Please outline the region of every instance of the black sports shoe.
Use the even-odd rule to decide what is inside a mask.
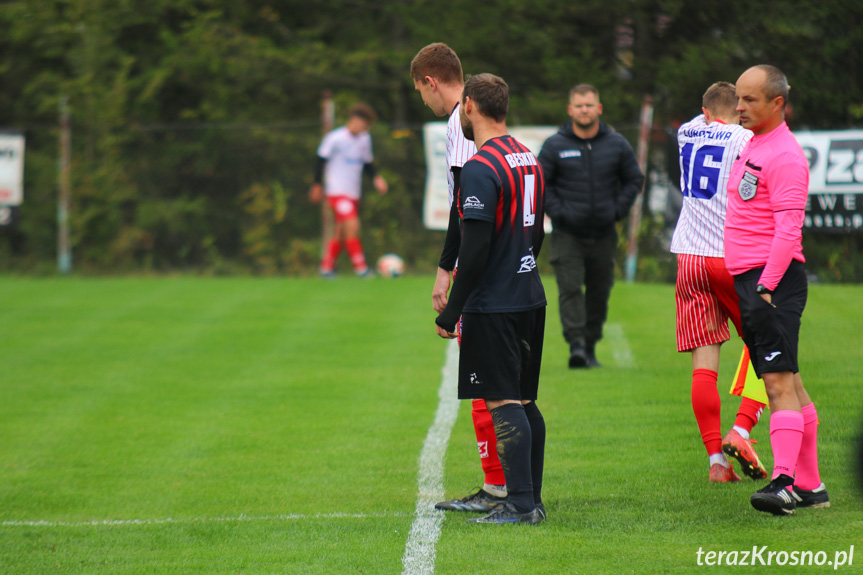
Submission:
[[[829,497],[824,484],[822,482],[819,487],[813,490],[803,490],[794,485],[792,495],[796,501],[796,506],[802,508],[810,507],[815,508],[823,508],[830,507]]]
[[[583,345],[577,342],[573,342],[571,345],[571,351],[568,364],[570,368],[583,368],[588,366],[588,358]]]
[[[523,523],[533,525],[539,524],[544,520],[544,516],[537,507],[527,513],[518,512],[512,504],[507,502],[487,515],[482,517],[466,520],[470,523],[492,523],[496,524]]]
[[[597,359],[595,353],[595,343],[588,343],[585,348],[586,362],[587,367],[591,368],[595,368],[602,367],[602,365]]]
[[[449,511],[484,512],[489,512],[495,510],[507,501],[506,497],[498,497],[491,494],[480,488],[478,491],[464,498],[440,502],[435,505],[435,509]]]
[[[788,488],[794,482],[788,475],[781,474],[769,484],[752,495],[750,501],[753,507],[757,510],[771,513],[778,516],[794,514],[796,509],[796,502]]]
[[[547,515],[546,510],[543,503],[541,502],[540,502],[536,504],[536,507],[543,521],[547,519]]]

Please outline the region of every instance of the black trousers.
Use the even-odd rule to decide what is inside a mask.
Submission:
[[[616,226],[612,226],[607,233],[595,238],[579,237],[557,228],[551,233],[551,262],[554,268],[559,291],[559,309],[564,338],[570,344],[577,342],[583,345],[598,341],[603,336],[603,325],[606,321],[611,290],[614,284],[615,262],[618,238]]]

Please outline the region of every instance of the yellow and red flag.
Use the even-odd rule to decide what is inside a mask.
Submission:
[[[768,400],[763,381],[756,376],[749,356],[748,347],[744,345],[740,360],[731,386],[730,393],[734,395],[743,396],[768,405]]]

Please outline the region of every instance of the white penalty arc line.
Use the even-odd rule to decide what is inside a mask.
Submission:
[[[451,340],[447,350],[446,360],[442,372],[442,379],[438,394],[439,402],[434,421],[427,434],[419,460],[418,479],[418,494],[414,519],[403,556],[403,575],[433,575],[435,567],[436,544],[440,535],[444,512],[434,510],[434,503],[444,498],[443,479],[444,461],[451,432],[458,415],[457,383],[458,369],[458,347],[455,340]]]

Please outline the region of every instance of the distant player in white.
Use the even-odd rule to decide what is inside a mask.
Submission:
[[[317,203],[325,196],[335,216],[334,236],[326,248],[320,267],[320,274],[325,277],[333,277],[335,263],[341,251],[343,243],[350,257],[352,265],[357,275],[365,276],[371,273],[366,263],[360,239],[360,225],[358,209],[361,195],[362,175],[366,174],[372,179],[374,187],[382,194],[387,192],[388,186],[385,180],[377,173],[373,162],[372,141],[368,130],[377,118],[375,112],[366,104],[358,104],[350,110],[347,124],[330,132],[324,138],[317,151],[314,182],[309,194],[311,201]]]
[[[446,307],[452,274],[455,269],[461,238],[459,216],[455,197],[458,192],[461,169],[476,152],[475,144],[463,136],[459,112],[459,104],[464,88],[463,70],[457,54],[444,43],[433,43],[421,49],[411,63],[411,74],[415,88],[420,94],[424,103],[439,117],[449,114],[447,128],[446,161],[450,210],[450,216],[446,239],[440,260],[432,295],[434,310],[439,313]],[[484,477],[484,486],[475,493],[464,498],[438,503],[437,508],[446,510],[487,512],[502,504],[507,494],[503,470],[496,449],[497,444],[493,421],[484,400],[479,399],[472,402],[472,416]]]
[[[692,406],[710,462],[709,478],[711,482],[739,481],[724,453],[737,458],[746,474],[754,479],[766,478],[766,471],[752,447],[748,437],[765,405],[744,396],[733,427],[723,440],[721,433],[721,402],[717,387],[720,345],[731,338],[727,320],[732,319],[740,335],[741,325],[739,306],[733,278],[725,268],[723,243],[727,195],[726,188],[731,166],[753,134],[738,124],[735,88],[730,83],[720,82],[711,86],[703,96],[702,114],[680,127],[678,134],[681,174],[680,187],[684,197],[681,213],[671,242],[671,252],[678,254],[678,272],[676,288],[678,352],[692,352]]]

